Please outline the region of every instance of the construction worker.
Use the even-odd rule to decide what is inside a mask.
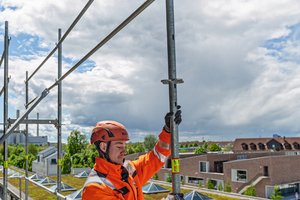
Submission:
[[[172,113],[167,113],[165,117],[165,125],[159,136],[159,140],[156,144],[153,150],[144,155],[140,156],[139,159],[131,162],[127,161],[124,164],[124,157],[126,153],[125,147],[126,143],[129,139],[128,133],[125,127],[121,124],[114,121],[101,121],[96,124],[92,131],[90,144],[95,144],[96,148],[99,153],[99,157],[96,157],[96,162],[83,187],[82,198],[84,200],[91,200],[95,199],[108,200],[116,200],[120,199],[125,200],[143,200],[144,198],[142,190],[142,186],[164,165],[171,153],[170,146],[171,141],[170,132],[170,125]],[[179,109],[175,114],[174,119],[175,123],[179,125],[182,121],[181,116],[181,112]]]

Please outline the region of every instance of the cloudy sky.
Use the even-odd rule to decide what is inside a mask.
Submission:
[[[204,140],[217,141],[226,141],[238,138],[261,137],[270,137],[274,134],[289,137],[300,137],[300,3],[296,0],[270,0],[260,1],[220,0],[212,1],[178,0],[174,2],[175,16],[175,29],[177,76],[186,82],[177,86],[178,102],[182,107],[183,121],[179,128],[180,141]],[[92,127],[100,120],[117,120],[126,126],[133,142],[142,141],[147,134],[159,134],[164,124],[164,116],[169,110],[168,87],[159,81],[168,77],[165,1],[157,0],[63,81],[63,139],[64,143],[72,130],[78,130],[89,137]],[[1,55],[4,47],[4,22],[9,21],[9,35],[11,39],[9,51],[9,74],[11,78],[9,85],[9,118],[15,118],[17,109],[24,113],[25,95],[25,82],[26,70],[30,76],[55,46],[58,39],[58,28],[64,34],[86,4],[87,0],[65,0],[61,1],[39,0],[0,0],[0,49]],[[138,7],[145,1],[139,0],[112,0],[108,1],[96,0],[90,7],[63,43],[63,74],[72,67]],[[29,81],[29,101],[53,84],[57,78],[57,54],[54,54],[48,61]],[[37,113],[44,119],[57,119],[57,86],[32,112],[28,118],[36,118]],[[53,125],[40,125],[40,135],[48,135],[50,141],[55,142],[57,131]],[[0,87],[3,87],[3,64],[0,69]],[[31,134],[36,136],[36,125],[30,125]],[[1,106],[0,122],[3,122],[3,106]],[[1,96],[0,105],[3,105],[3,96]]]

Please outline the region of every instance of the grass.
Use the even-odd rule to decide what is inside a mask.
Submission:
[[[159,193],[157,194],[145,194],[144,196],[145,200],[160,200],[167,197],[169,193]],[[201,192],[201,193],[210,197],[216,200],[240,200],[238,199],[225,196],[212,194],[208,193]],[[181,193],[185,194],[190,192],[193,190],[182,189],[181,187]],[[172,191],[172,187],[163,185],[156,184],[163,187],[171,191]]]
[[[28,181],[28,195],[34,199],[53,200],[57,199],[57,196],[32,183],[32,182]],[[81,189],[85,182],[86,178],[77,178],[73,176],[75,175],[62,175],[61,180],[62,182],[67,184],[77,189],[77,190]],[[167,197],[169,193],[159,193],[157,194],[145,194],[144,196],[145,200],[160,200]],[[206,195],[214,199],[219,200],[239,200],[237,199],[224,196],[207,193],[201,192],[201,193]],[[8,181],[17,188],[19,189],[19,179],[17,178],[15,179],[9,179]],[[21,180],[22,184],[22,190],[24,194],[25,192],[25,180],[24,178]],[[192,191],[191,190],[183,189],[182,188],[181,191],[184,195],[185,194]],[[66,192],[62,192],[62,195],[66,196],[67,195],[72,193],[75,191],[68,191]],[[171,191],[172,191],[172,187],[163,185],[159,185],[161,186]],[[53,179],[53,180],[57,181],[57,176],[49,176],[49,178]],[[3,175],[0,171],[0,177],[3,177]],[[51,187],[52,185],[50,186],[45,186],[47,187]],[[149,184],[150,183],[146,183],[145,185]]]

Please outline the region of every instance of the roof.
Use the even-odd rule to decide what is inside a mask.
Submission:
[[[214,198],[209,197],[194,190],[193,191],[188,193],[184,195],[184,199],[187,200],[211,200]]]
[[[20,177],[24,176],[24,175],[16,171],[14,171],[13,175],[12,173],[10,177]]]
[[[61,191],[74,191],[77,189],[65,183],[61,182]],[[57,188],[57,184],[53,186],[48,189],[55,191]]]
[[[44,185],[52,185],[57,183],[57,182],[47,177],[37,182],[37,184]]]
[[[75,177],[80,178],[84,178],[89,176],[89,173],[85,171],[81,172],[79,174],[75,175]]]
[[[44,179],[45,178],[37,174],[35,174],[31,176],[30,175],[29,179],[37,181],[40,180]]]
[[[66,196],[68,199],[75,200],[81,200],[82,189],[76,191],[75,192],[70,194]]]
[[[153,183],[151,183],[147,185],[142,187],[142,190],[144,194],[158,193],[169,192],[171,191],[169,190],[164,188]]]
[[[271,138],[237,138],[234,143],[234,147],[233,149],[237,151],[250,151],[264,150],[268,150],[273,149],[272,147],[268,148],[268,144],[271,143],[278,143],[280,146],[280,150],[299,150],[300,146],[300,137],[275,137]],[[249,146],[253,143],[255,145],[256,149],[253,149]],[[244,144],[248,145],[248,150],[247,149],[243,149],[243,144]],[[259,146],[260,142],[263,148],[260,148]],[[285,145],[288,144],[290,145],[290,149],[288,146]],[[298,148],[296,144],[295,146],[294,143],[298,144]]]
[[[53,150],[57,148],[55,147],[49,147],[37,153],[39,154],[43,154]]]

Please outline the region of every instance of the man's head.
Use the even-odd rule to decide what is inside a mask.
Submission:
[[[101,157],[107,160],[108,161],[113,163],[122,165],[123,163],[123,159],[126,154],[125,147],[126,141],[130,140],[129,139],[128,133],[125,127],[121,124],[117,122],[113,121],[101,121],[96,124],[96,125],[92,131],[90,144],[95,144],[96,148],[97,149],[99,153],[99,157]]]

